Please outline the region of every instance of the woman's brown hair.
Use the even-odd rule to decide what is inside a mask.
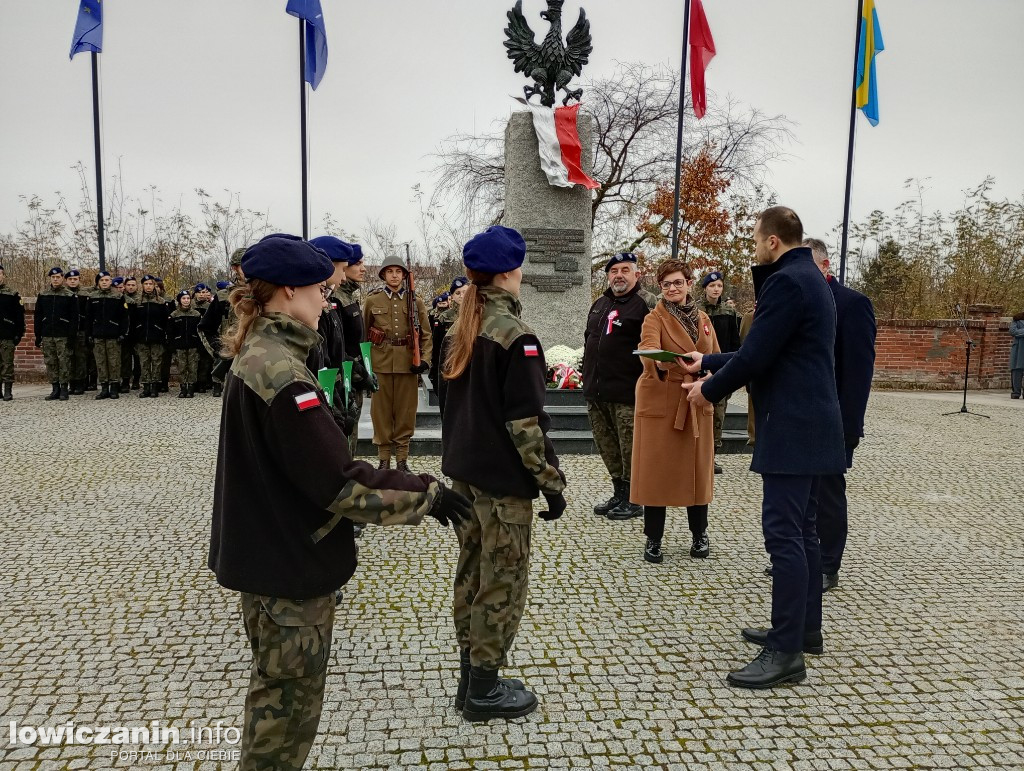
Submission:
[[[1024,311],[1023,311],[1011,317],[1013,321],[1024,321]]]
[[[681,272],[687,280],[692,280],[694,276],[694,272],[688,263],[681,260],[676,260],[670,259],[661,263],[658,267],[656,275],[656,280],[659,285],[666,276],[676,272]]]
[[[447,349],[442,369],[443,377],[447,380],[455,380],[464,373],[471,359],[475,342],[481,330],[485,300],[477,288],[490,285],[495,276],[466,268],[466,274],[471,281],[460,304],[459,312],[451,333],[452,339]]]
[[[221,355],[226,358],[232,358],[238,355],[244,341],[254,322],[263,312],[265,306],[280,287],[259,279],[251,279],[246,285],[234,288],[228,298],[235,313],[236,321],[225,333],[222,339]]]

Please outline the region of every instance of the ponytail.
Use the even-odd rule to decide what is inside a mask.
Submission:
[[[453,380],[462,376],[470,362],[476,340],[480,333],[482,327],[485,299],[478,288],[492,284],[494,275],[467,269],[467,276],[472,280],[461,302],[459,312],[451,333],[452,339],[447,349],[442,370],[444,380]]]
[[[236,319],[222,337],[221,356],[229,359],[237,356],[255,320],[263,314],[265,305],[270,301],[279,287],[275,285],[259,279],[252,279],[246,285],[234,288],[228,298]]]

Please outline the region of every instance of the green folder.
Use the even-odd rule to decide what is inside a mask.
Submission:
[[[333,400],[335,385],[339,370],[335,368],[331,369],[323,368],[318,371],[318,380],[321,387],[327,396],[328,404],[333,404]]]
[[[649,350],[634,350],[632,354],[662,362],[675,363],[676,359],[680,357],[689,362],[691,359],[690,355],[659,349],[651,349]]]
[[[343,371],[343,380],[345,403],[346,409],[348,409],[352,387],[352,380],[353,360],[348,360],[343,362],[342,373]]]
[[[371,361],[371,356],[370,354],[372,345],[369,341],[360,343],[360,348],[362,355],[362,359],[368,374],[372,377],[373,371]]]

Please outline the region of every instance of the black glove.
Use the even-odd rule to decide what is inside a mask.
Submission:
[[[543,520],[548,521],[556,520],[561,517],[567,507],[564,495],[560,493],[552,495],[547,493],[543,494],[547,504],[547,509],[543,511],[539,512],[538,516]]]
[[[375,375],[370,374],[361,358],[357,358],[353,360],[352,382],[354,388],[365,393],[376,393],[379,389],[379,383]]]
[[[217,360],[211,369],[211,375],[213,378],[222,382],[226,377],[232,365],[233,359],[226,359],[217,355]]]
[[[425,362],[421,362],[419,365],[415,365],[410,368],[410,372],[417,375],[425,373],[429,370],[429,364]]]
[[[847,450],[855,450],[859,446],[860,438],[858,437],[845,437],[845,446]]]
[[[350,407],[347,411],[336,405],[331,405],[332,415],[335,422],[346,436],[351,436],[352,432],[357,424],[358,420],[358,416],[353,414],[352,406],[350,403]]]
[[[455,527],[470,517],[472,505],[469,499],[440,483],[440,493],[427,515],[437,520],[443,526],[447,527],[450,523]]]

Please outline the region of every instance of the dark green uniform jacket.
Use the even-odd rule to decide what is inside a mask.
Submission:
[[[40,293],[37,298],[34,315],[34,332],[37,344],[45,337],[62,338],[74,338],[79,328],[79,303],[77,297],[65,287],[59,287],[55,289],[51,287]]]
[[[192,308],[185,310],[179,308],[173,311],[170,316],[168,325],[169,331],[168,342],[174,350],[184,350],[199,348],[201,344],[198,333],[198,326],[202,317],[198,311]]]
[[[94,339],[107,340],[122,340],[127,336],[129,327],[129,314],[128,305],[123,296],[112,289],[94,291],[87,299],[87,334]]]
[[[0,340],[11,340],[20,341],[25,331],[25,312],[23,302],[18,292],[5,285],[0,285]]]
[[[168,318],[170,310],[162,298],[155,294],[140,294],[137,304],[130,306],[131,317],[131,334],[133,342],[148,344],[165,344],[167,337]]]

